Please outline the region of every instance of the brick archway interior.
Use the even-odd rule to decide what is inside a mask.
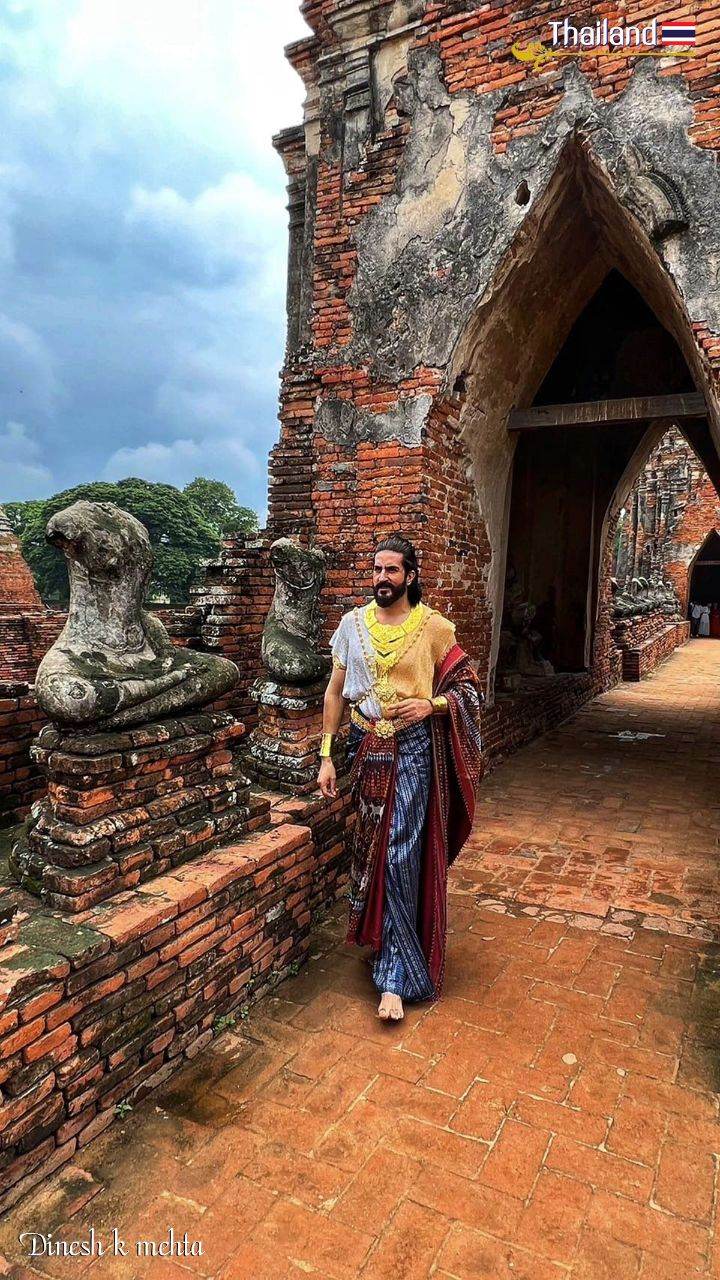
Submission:
[[[466,565],[478,560],[481,589],[473,581],[475,607],[462,615],[492,707],[501,640],[506,575],[509,562],[541,605],[554,585],[555,607],[565,613],[564,636],[556,654],[556,670],[590,673],[592,690],[611,685],[618,673],[607,668],[607,591],[602,584],[609,576],[611,526],[620,508],[618,488],[624,476],[629,488],[661,433],[651,420],[573,429],[571,448],[567,428],[519,440],[507,429],[510,412],[536,404],[707,388],[703,367],[681,299],[643,231],[615,197],[587,147],[577,139],[566,147],[546,192],[526,222],[455,349],[448,378],[452,392],[435,403],[428,430],[427,459],[444,483],[431,510],[426,536],[428,545],[457,546]],[[429,551],[439,598],[457,602],[457,584],[451,582],[440,552]],[[693,445],[718,466],[709,426],[707,421],[693,423]],[[462,455],[454,464],[443,457],[451,447]]]

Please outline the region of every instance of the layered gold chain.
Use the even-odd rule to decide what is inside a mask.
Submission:
[[[377,605],[372,601],[365,609],[365,622],[372,639],[374,647],[379,654],[384,657],[389,656],[391,650],[408,635],[412,633],[421,623],[424,611],[420,604],[413,606],[408,616],[403,622],[397,624],[381,622],[377,615]]]
[[[414,606],[406,619],[401,624],[386,624],[378,621],[375,602],[371,602],[363,611],[364,619],[373,647],[373,655],[367,653],[360,627],[358,633],[369,669],[374,673],[374,690],[382,708],[395,702],[398,697],[398,692],[390,677],[391,671],[416,642],[431,611],[420,604]]]

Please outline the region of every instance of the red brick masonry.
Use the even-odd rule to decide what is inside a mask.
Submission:
[[[38,764],[30,759],[29,746],[45,722],[44,714],[39,710],[28,683],[0,683],[0,823],[25,816],[33,800],[44,791],[45,786]]]
[[[330,806],[286,799],[274,814],[275,827],[200,858],[70,920],[46,914],[20,889],[14,895],[21,914],[4,930],[11,938],[0,951],[0,1196],[8,1206],[112,1123],[115,1105],[123,1099],[137,1099],[169,1077],[183,1058],[191,1058],[212,1041],[214,1024],[266,989],[306,954],[312,912],[335,895],[342,879],[341,864],[346,815],[343,798]]]
[[[650,636],[635,647],[623,649],[623,680],[628,681],[640,680],[651,673],[682,644],[686,643],[690,636],[690,621],[683,622],[671,622],[659,632]]]
[[[212,845],[240,835],[249,817],[247,779],[236,770],[231,749],[245,728],[228,713],[200,713],[125,730],[87,735],[64,734],[47,724],[31,748],[31,757],[42,767],[48,790],[33,815],[22,854],[13,860],[13,869],[21,872],[21,882],[51,907],[78,912],[124,888],[131,887],[209,849]]]

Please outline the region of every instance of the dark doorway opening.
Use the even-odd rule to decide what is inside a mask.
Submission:
[[[496,683],[497,692],[511,692],[521,678],[583,672],[590,669],[603,533],[610,503],[619,483],[649,430],[649,418],[623,422],[592,422],[519,433],[513,467],[503,619]],[[679,394],[694,391],[693,379],[676,341],[625,277],[613,268],[579,316],[536,393],[532,406]]]
[[[720,535],[713,529],[700,550],[694,564],[691,575],[689,598],[692,603],[712,605],[716,604],[720,605]]]

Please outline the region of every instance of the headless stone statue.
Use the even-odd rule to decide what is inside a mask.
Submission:
[[[69,615],[64,629],[39,666],[35,686],[36,700],[49,717],[61,726],[112,729],[150,721],[209,703],[234,687],[240,675],[236,666],[227,659],[174,646],[160,620],[141,608],[154,564],[148,532],[136,518],[113,504],[79,501],[50,518],[46,538],[66,554],[70,584]]]
[[[615,578],[611,578],[610,583],[612,599],[612,609],[613,617],[617,619],[626,619],[633,615],[634,611],[634,600],[625,589],[621,590],[618,582]]]
[[[516,673],[521,676],[546,676],[554,674],[554,666],[542,654],[543,634],[533,625],[537,610],[535,606],[526,600],[514,567],[509,564],[506,575],[506,586],[498,662],[498,671],[506,675]]]
[[[330,668],[330,659],[318,652],[319,623],[317,614],[318,598],[324,578],[324,558],[321,550],[302,548],[288,537],[275,540],[270,549],[270,557],[276,576],[276,590],[264,627],[262,641],[262,659],[270,674],[281,683],[303,685],[319,680]]]

